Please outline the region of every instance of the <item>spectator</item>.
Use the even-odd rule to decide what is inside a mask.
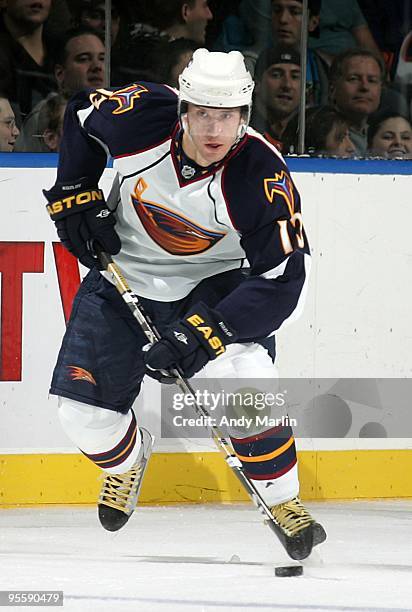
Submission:
[[[378,156],[391,159],[396,158],[406,158],[410,159],[412,156],[412,127],[410,121],[406,117],[393,113],[386,113],[370,122],[368,130],[368,153],[373,156]]]
[[[31,2],[24,0],[9,0],[3,4],[0,20],[0,89],[6,93],[10,101],[16,105],[23,116],[27,115],[35,105],[56,87],[52,75],[52,60],[54,43],[44,32],[44,26],[49,14],[52,0],[38,0]]]
[[[39,113],[39,118],[38,122],[39,128],[39,136],[43,141],[48,152],[58,152],[63,132],[63,123],[64,115],[68,99],[60,94],[56,94],[48,99],[42,107]]]
[[[322,106],[320,107],[313,107],[306,110],[305,133],[305,153],[316,156],[324,156],[351,157],[355,152],[355,148],[350,138],[349,131],[349,124],[345,116],[331,106]],[[299,119],[297,114],[289,123],[283,135],[283,153],[296,154],[298,151],[298,129]]]
[[[194,41],[189,39],[182,38],[169,42],[164,47],[164,55],[163,62],[161,62],[163,69],[162,82],[178,89],[178,77],[191,60],[193,53],[200,46]]]
[[[97,88],[106,86],[104,71],[105,49],[103,39],[97,31],[87,27],[80,27],[69,30],[61,42],[58,52],[55,57],[54,75],[57,82],[59,91],[69,97],[84,88]]]
[[[189,38],[196,41],[200,45],[205,44],[206,30],[207,23],[212,20],[213,16],[208,4],[208,0],[145,0],[147,20],[149,24],[163,32],[172,40],[179,38]]]
[[[351,139],[355,146],[357,155],[365,155],[367,148],[367,126],[369,117],[378,110],[381,101],[382,87],[385,76],[385,69],[382,58],[369,50],[353,49],[342,53],[335,58],[330,71],[330,95],[331,103],[345,116],[349,123]]]
[[[223,2],[220,0],[208,0],[208,6],[214,18],[207,23],[205,43],[200,44],[207,48],[215,48],[221,52],[227,45],[231,48],[227,50],[241,50],[244,43],[243,37],[245,34],[248,40],[247,44],[251,44],[252,40],[247,25],[240,16],[239,6],[240,0],[226,0]],[[237,49],[232,46],[239,42]],[[263,0],[265,2],[270,2],[270,0]],[[256,0],[258,3],[262,0]]]
[[[274,40],[282,44],[293,46],[298,49],[300,44],[302,17],[302,0],[272,0],[272,32]],[[330,58],[321,52],[308,49],[307,54],[307,75],[306,79],[307,107],[327,103],[328,97],[328,74]],[[319,25],[321,5],[322,0],[308,0],[309,15],[308,26],[308,33],[311,38],[319,36]]]
[[[271,0],[241,0],[239,6],[239,14],[246,26],[248,30],[252,34],[259,53],[271,44],[272,34],[272,19]]]
[[[279,43],[298,47],[300,43],[302,16],[303,11],[301,0],[272,0],[272,29],[275,40]],[[308,20],[308,34],[318,36],[319,34],[319,25],[322,0],[308,0],[309,19]]]
[[[0,94],[0,152],[12,152],[14,149],[16,139],[19,134],[19,130],[16,124],[15,116],[9,101],[3,94]]]
[[[411,97],[412,89],[412,29],[405,37],[399,51],[398,61],[396,66],[394,79],[397,85],[407,92],[409,98]]]
[[[393,78],[398,59],[399,51],[405,36],[412,28],[412,4],[410,0],[372,0],[358,0],[361,9],[367,21],[372,34],[384,57],[388,72],[389,72]]]
[[[373,37],[366,21],[358,4],[357,0],[322,0],[322,7],[320,13],[320,33],[318,39],[310,39],[310,47],[321,51],[333,57],[349,48],[357,47],[369,49],[378,54],[380,53],[379,49]]]
[[[127,64],[130,51],[130,23],[131,9],[130,4],[126,4],[125,0],[112,0],[111,19],[111,30],[110,85],[115,86],[122,85],[131,78],[122,75],[122,65]],[[105,0],[82,0],[74,13],[74,20],[76,25],[96,29],[105,40]]]
[[[72,25],[72,14],[69,3],[71,6],[72,0],[52,0],[50,13],[45,26],[45,31],[52,34],[54,38],[59,37],[65,33]]]
[[[122,80],[129,81],[136,79],[144,79],[161,83],[163,70],[161,65],[164,52],[165,44],[179,38],[187,38],[193,40],[199,45],[204,46],[207,24],[213,17],[206,0],[143,0],[141,8],[142,22],[134,24],[129,50],[120,71]]]
[[[392,92],[397,91],[398,95],[402,95],[411,102],[412,100],[412,29],[405,37],[399,51],[397,63],[394,70],[394,80]],[[396,109],[399,115],[412,116],[412,107],[410,110],[407,103],[406,107],[391,105],[388,109],[392,110]]]
[[[85,26],[96,30],[100,32],[103,37],[105,33],[105,0],[82,0],[78,6],[74,13],[74,18],[76,26]],[[123,6],[120,0],[112,0],[111,19],[111,46],[115,44],[120,31],[121,17],[123,14]]]
[[[105,50],[102,38],[96,31],[85,27],[70,29],[62,40],[56,58],[56,63],[54,69],[56,88],[58,92],[68,98],[78,91],[87,88],[96,88],[106,86],[104,71],[104,64]],[[48,97],[35,107],[25,121],[16,144],[16,150],[21,151],[42,152],[49,151],[43,139],[39,137],[42,133],[38,124],[40,112]],[[53,92],[50,97],[54,96],[57,92]]]
[[[267,49],[260,54],[256,63],[255,74],[255,94],[252,115],[250,125],[255,129],[263,134],[267,140],[282,150],[282,134],[288,122],[297,111],[299,106],[301,78],[300,54],[292,48],[284,46]]]
[[[206,46],[209,44],[214,50],[226,52],[233,50],[238,50],[242,52],[259,40],[261,51],[270,45],[270,39],[266,42],[265,37],[256,22],[256,12],[249,6],[242,8],[238,1],[234,0],[230,0],[219,5],[214,4],[212,10],[214,18],[207,28]],[[252,30],[249,26],[250,21],[254,21],[255,28]],[[261,0],[255,0],[254,7],[256,9],[256,3],[263,1]],[[263,0],[266,5],[268,1],[270,9],[270,0]]]

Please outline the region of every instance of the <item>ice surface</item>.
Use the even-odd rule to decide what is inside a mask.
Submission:
[[[375,612],[412,610],[412,501],[382,501],[333,503],[309,503],[308,507],[328,531],[328,539],[304,564],[304,576],[294,578],[276,578],[273,566],[291,563],[274,535],[262,522],[259,513],[249,504],[139,507],[127,525],[116,534],[105,532],[98,523],[95,508],[85,507],[0,509],[0,590],[64,590],[64,606],[63,611],[151,611],[158,612],[271,611],[344,611]],[[233,555],[239,556],[240,562],[229,562]]]

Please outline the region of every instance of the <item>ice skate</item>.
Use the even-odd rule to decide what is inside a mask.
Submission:
[[[141,455],[132,467],[126,472],[122,474],[107,474],[103,483],[98,502],[98,514],[101,525],[108,531],[116,531],[123,527],[130,517],[135,509],[138,499],[145,471],[153,448],[154,438],[146,429],[140,428],[142,439],[142,444]]]
[[[271,511],[276,521],[280,527],[284,535],[282,539],[284,545],[287,552],[292,559],[299,560],[307,558],[310,554],[313,547],[325,541],[326,537],[326,533],[322,526],[316,522],[297,496],[291,500],[272,507]]]

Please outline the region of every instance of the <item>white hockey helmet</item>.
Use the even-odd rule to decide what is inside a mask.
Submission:
[[[243,55],[238,51],[232,51],[228,53],[218,52],[210,52],[203,47],[194,51],[192,59],[179,77],[179,117],[184,112],[182,103],[191,103],[201,106],[229,108],[240,107],[248,107],[237,137],[242,137],[249,122],[252,103],[252,95],[255,83],[245,65]]]
[[[189,102],[197,105],[215,107],[239,107],[251,105],[254,82],[245,65],[243,55],[238,51],[232,51],[228,53],[218,52],[209,52],[205,47],[194,51],[191,61],[179,77],[179,100]]]

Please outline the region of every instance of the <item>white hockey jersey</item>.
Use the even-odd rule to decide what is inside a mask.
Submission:
[[[117,90],[98,90],[80,93],[72,99],[67,109],[56,186],[79,182],[96,187],[110,155],[117,174],[108,202],[117,219],[116,229],[121,239],[122,250],[115,258],[134,291],[141,296],[158,301],[173,301],[183,298],[202,280],[223,272],[246,266],[250,268],[250,274],[239,287],[219,303],[218,310],[243,339],[270,334],[295,312],[306,279],[305,260],[309,253],[300,210],[300,198],[283,159],[276,149],[250,128],[240,142],[222,161],[205,168],[186,157],[181,145],[182,135],[177,118],[177,94],[167,86],[139,82]]]

